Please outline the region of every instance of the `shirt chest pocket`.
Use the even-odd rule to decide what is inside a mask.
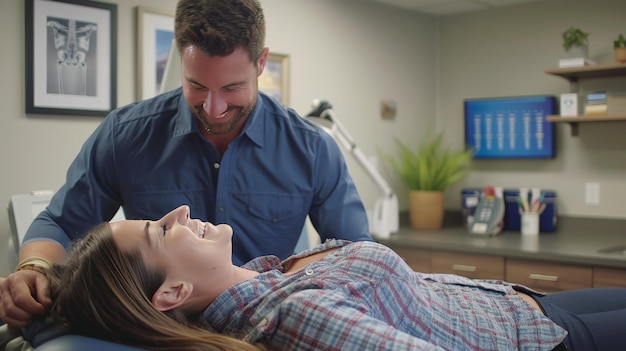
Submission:
[[[274,223],[286,220],[295,217],[301,216],[305,211],[305,201],[303,195],[274,193],[241,193],[233,195],[241,205],[243,205],[252,216]]]

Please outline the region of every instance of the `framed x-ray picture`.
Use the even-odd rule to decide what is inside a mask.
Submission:
[[[46,0],[27,0],[25,8],[26,58],[26,113],[103,116],[116,107],[116,81],[117,69],[116,65],[117,5],[92,1]]]

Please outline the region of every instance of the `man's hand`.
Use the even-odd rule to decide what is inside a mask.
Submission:
[[[30,270],[22,270],[5,277],[0,277],[0,319],[6,323],[9,327],[18,328],[23,327],[29,324],[34,316],[42,314],[51,306],[51,300],[49,294],[49,283],[47,277],[39,272]]]

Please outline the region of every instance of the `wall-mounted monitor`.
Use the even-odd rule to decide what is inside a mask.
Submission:
[[[556,149],[555,130],[553,123],[547,121],[547,116],[557,114],[557,99],[553,96],[522,96],[520,97],[509,97],[466,99],[464,105],[465,139],[467,146],[475,150],[474,158],[479,159],[541,159],[554,158]]]

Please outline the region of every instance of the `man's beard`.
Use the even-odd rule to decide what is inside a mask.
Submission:
[[[202,128],[206,130],[209,133],[215,135],[226,135],[236,129],[241,121],[246,119],[250,114],[254,107],[254,105],[242,106],[229,106],[224,114],[234,114],[233,118],[228,122],[224,123],[210,123],[204,116],[204,110],[202,105],[198,105],[194,107],[194,114],[198,120]]]

